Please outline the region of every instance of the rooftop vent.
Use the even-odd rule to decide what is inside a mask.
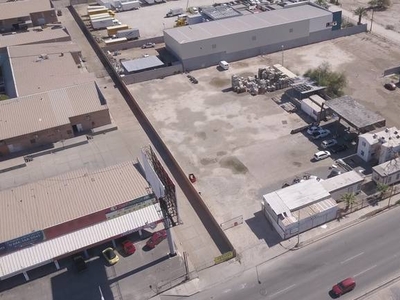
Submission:
[[[374,134],[373,137],[375,140],[377,138],[377,134]]]
[[[385,132],[388,133],[389,131],[388,127],[387,129],[386,127]]]
[[[395,133],[397,136],[398,132],[399,131],[394,131],[394,135]]]
[[[41,54],[39,57],[42,59],[48,59],[48,55],[46,54]]]
[[[399,139],[400,137],[400,135],[397,135],[396,138]]]

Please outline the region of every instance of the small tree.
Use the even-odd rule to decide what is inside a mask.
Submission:
[[[391,5],[391,0],[371,0],[367,3],[369,4],[371,9],[378,10],[384,10],[390,7]]]
[[[348,210],[350,206],[352,206],[356,201],[356,195],[353,193],[347,193],[343,195],[342,195],[341,199],[344,203],[345,201],[346,206],[345,210]]]
[[[328,5],[326,1],[324,0],[315,0],[315,3],[320,6],[326,8],[328,7]]]
[[[335,97],[343,95],[343,88],[346,86],[347,82],[346,76],[341,72],[336,72],[332,71],[328,63],[325,62],[315,69],[310,69],[303,75],[309,78],[314,81],[320,86],[326,86],[326,93],[330,96]]]
[[[377,185],[377,191],[380,193],[379,196],[382,200],[384,194],[389,190],[389,186],[385,184],[379,183]]]
[[[361,25],[362,16],[363,17],[367,16],[367,8],[363,7],[359,7],[357,8],[353,11],[354,15],[357,15],[358,17],[358,23],[356,24]]]

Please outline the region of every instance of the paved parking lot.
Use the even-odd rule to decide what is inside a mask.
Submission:
[[[101,254],[101,251],[108,247],[112,247],[112,243],[106,243],[88,250],[90,257],[87,262],[88,269],[78,274],[70,256],[60,260],[61,270],[57,271],[53,263],[29,272],[32,280],[24,284],[24,277],[20,275],[6,280],[2,283],[0,291],[0,298],[7,300],[24,300],[39,299],[44,300],[48,299],[57,300],[77,300],[100,299],[100,289],[105,299],[148,299],[164,288],[169,287],[170,279],[184,279],[185,269],[181,255],[172,258],[168,257],[168,245],[166,239],[150,251],[144,247],[146,240],[141,241],[137,233],[130,236],[131,241],[136,241],[136,252],[130,256],[125,256],[118,242],[117,254],[121,260],[116,264],[110,267]]]
[[[131,92],[150,118],[180,164],[187,173],[194,173],[198,179],[195,185],[219,223],[225,222],[242,214],[244,220],[255,220],[255,215],[260,209],[260,201],[262,194],[278,188],[285,182],[303,174],[308,173],[325,178],[330,172],[328,168],[333,162],[332,158],[317,162],[310,161],[313,155],[318,149],[319,145],[309,141],[308,137],[302,133],[291,135],[290,131],[306,124],[305,120],[297,114],[289,114],[270,99],[279,96],[279,92],[254,97],[246,93],[236,94],[230,91],[230,79],[233,74],[247,76],[256,74],[258,67],[282,62],[282,52],[231,63],[228,71],[220,72],[214,67],[190,72],[200,83],[196,85],[192,84],[184,74],[132,85]],[[382,40],[375,40],[367,34],[358,35],[285,51],[284,56],[285,66],[297,74],[302,74],[308,69],[316,66],[325,61],[331,63],[333,69],[345,71],[349,83],[346,93],[353,96],[370,109],[387,117],[389,125],[399,123],[400,104],[391,105],[397,94],[390,93],[382,87],[380,75],[385,67],[391,65],[399,55],[386,46]],[[257,233],[261,232],[268,226],[265,220],[256,220],[227,230],[226,232],[238,251],[258,245],[262,239]],[[338,158],[355,152],[354,148],[333,158]],[[352,51],[355,44],[360,51],[357,56]],[[367,51],[373,58],[366,59]]]

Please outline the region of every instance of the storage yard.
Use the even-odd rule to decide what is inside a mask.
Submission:
[[[318,146],[301,133],[290,136],[290,131],[307,123],[296,113],[288,114],[270,98],[279,98],[283,91],[278,91],[253,97],[248,93],[237,94],[231,90],[231,76],[235,74],[244,77],[253,76],[258,68],[282,63],[282,52],[231,63],[228,71],[219,71],[214,67],[190,72],[198,81],[197,85],[192,84],[185,75],[177,75],[158,80],[131,85],[130,90],[158,130],[165,142],[185,171],[196,175],[198,181],[194,184],[212,211],[219,224],[241,215],[245,220],[244,224],[226,231],[238,251],[260,244],[257,227],[268,227],[266,220],[254,216],[255,212],[259,211],[261,195],[281,187],[283,183],[289,180],[288,174],[300,176],[305,173],[314,174],[326,178],[329,172],[328,168],[332,163],[331,159],[314,163],[310,161]],[[358,100],[368,108],[386,117],[388,125],[399,125],[400,104],[396,102],[397,93],[390,93],[383,88],[381,75],[384,69],[394,65],[400,58],[400,53],[394,51],[383,41],[367,34],[358,35],[284,51],[284,66],[296,74],[303,74],[307,69],[319,66],[324,61],[329,62],[334,70],[344,70],[348,79],[348,85],[345,92]],[[359,50],[355,57],[353,49]]]

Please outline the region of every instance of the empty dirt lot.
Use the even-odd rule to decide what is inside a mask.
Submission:
[[[255,96],[245,93],[239,95],[229,91],[231,75],[236,74],[247,76],[254,74],[260,66],[271,65],[281,63],[282,52],[266,56],[253,58],[233,63],[228,71],[220,72],[213,67],[190,72],[200,83],[196,85],[191,84],[185,74],[173,76],[160,80],[155,80],[130,86],[131,92],[149,117],[172,152],[187,174],[194,173],[198,179],[195,185],[220,224],[238,216],[243,216],[244,221],[242,225],[227,230],[227,234],[239,252],[249,247],[275,244],[268,242],[268,225],[259,213],[261,195],[281,186],[284,181],[306,172],[322,176],[332,163],[331,159],[314,163],[309,160],[319,147],[302,134],[290,135],[291,130],[305,124],[304,120],[296,114],[288,114],[270,98],[274,96],[279,98],[279,93]],[[314,67],[325,61],[329,62],[335,70],[340,70],[346,73],[349,82],[346,93],[360,100],[364,105],[386,117],[389,125],[400,125],[398,117],[400,110],[399,91],[389,92],[382,87],[383,78],[380,76],[385,68],[396,65],[400,58],[400,53],[395,51],[387,44],[367,34],[358,35],[290,50],[284,51],[284,65],[295,73],[302,74],[309,68]]]

